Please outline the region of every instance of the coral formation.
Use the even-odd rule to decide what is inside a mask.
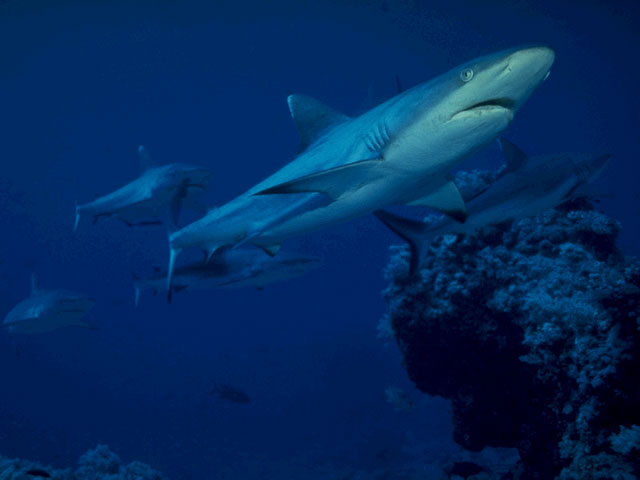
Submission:
[[[94,449],[89,451],[80,457],[76,471],[71,469],[57,470],[45,467],[36,462],[26,460],[12,459],[5,458],[0,456],[0,480],[27,480],[37,478],[51,478],[55,480],[166,480],[161,474],[142,462],[134,461],[127,465],[123,465],[119,457],[106,446],[100,444]]]
[[[433,241],[420,272],[411,278],[408,274],[408,247],[392,247],[392,257],[385,273],[390,284],[384,293],[390,308],[379,329],[382,333],[392,328],[410,378],[422,392],[452,399],[455,441],[469,450],[479,450],[486,446],[518,448],[522,461],[506,478],[531,479],[634,479],[640,472],[640,384],[636,379],[640,368],[640,261],[625,257],[615,245],[620,226],[616,221],[596,211],[587,199],[578,199],[532,218],[484,230],[470,236],[446,235]]]

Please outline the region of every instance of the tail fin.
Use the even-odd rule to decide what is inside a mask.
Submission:
[[[409,244],[411,250],[410,267],[410,275],[413,276],[420,266],[428,241],[426,227],[424,223],[408,219],[395,215],[383,210],[377,210],[373,214],[391,230],[399,236]]]
[[[178,222],[180,213],[183,205],[183,202],[187,195],[188,187],[188,181],[185,180],[179,187],[176,192],[173,196],[170,203],[170,225],[172,229],[177,229]]]
[[[172,297],[172,278],[174,267],[176,257],[180,253],[182,249],[177,249],[170,247],[170,254],[168,272],[167,279],[167,283],[166,287],[168,292],[167,297],[168,302],[171,303]]]

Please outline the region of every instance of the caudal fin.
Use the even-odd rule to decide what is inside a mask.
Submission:
[[[412,277],[419,268],[430,237],[426,232],[426,227],[424,223],[404,218],[383,210],[378,210],[372,213],[391,230],[399,236],[409,244],[411,252],[410,261],[410,274]]]
[[[173,196],[170,203],[170,228],[175,230],[177,227],[181,210],[185,199],[187,195],[188,187],[188,182],[185,180],[179,187],[176,192]]]
[[[170,247],[170,254],[168,271],[167,278],[167,282],[166,286],[168,294],[167,299],[169,303],[171,303],[172,297],[172,278],[174,267],[176,257],[180,253],[182,249],[177,249]]]

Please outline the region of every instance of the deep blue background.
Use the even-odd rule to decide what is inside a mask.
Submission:
[[[159,164],[180,161],[209,166],[214,174],[209,199],[212,204],[226,202],[292,159],[298,140],[285,103],[287,93],[308,93],[351,115],[394,95],[396,73],[410,87],[477,56],[525,43],[544,43],[557,51],[552,74],[519,113],[507,135],[531,154],[570,151],[613,153],[614,159],[597,187],[604,196],[601,207],[624,224],[620,244],[629,253],[637,253],[640,127],[639,2],[442,1],[218,2],[164,1],[61,2],[0,0],[0,312],[5,312],[28,294],[29,274],[36,271],[43,286],[75,288],[99,299],[89,319],[102,327],[99,332],[68,330],[42,336],[13,338],[0,332],[0,453],[35,458],[61,466],[72,464],[80,453],[100,442],[109,444],[125,458],[146,460],[175,479],[217,474],[220,478],[256,478],[286,469],[285,460],[311,469],[329,463],[366,469],[384,462],[402,461],[404,447],[450,442],[446,403],[418,396],[405,377],[396,348],[376,338],[376,323],[384,312],[382,270],[395,237],[369,217],[289,242],[285,247],[325,255],[327,266],[298,280],[272,286],[261,292],[250,290],[201,292],[178,295],[173,306],[145,295],[138,310],[133,307],[132,272],[145,273],[167,261],[167,240],[163,228],[129,229],[115,220],[81,223],[78,233],[72,234],[74,202],[84,202],[128,182],[138,174],[137,144],[145,144]],[[396,414],[384,401],[383,389],[388,383],[405,387],[418,399],[418,409],[411,415]],[[229,382],[245,389],[255,399],[251,405],[225,404],[206,394],[213,381]],[[497,167],[502,158],[493,144],[467,166]]]

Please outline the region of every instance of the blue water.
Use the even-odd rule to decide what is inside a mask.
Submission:
[[[376,324],[386,309],[379,292],[386,286],[382,274],[394,236],[369,216],[286,243],[287,248],[325,256],[326,266],[301,278],[259,290],[196,292],[178,295],[173,305],[146,295],[136,310],[133,301],[132,272],[148,273],[168,260],[166,231],[161,227],[132,229],[110,218],[92,226],[88,220],[73,234],[74,204],[113,190],[138,175],[137,145],[145,144],[159,164],[179,161],[208,166],[214,173],[207,201],[221,205],[293,159],[298,139],[284,99],[288,93],[307,93],[348,114],[356,114],[394,95],[396,74],[410,87],[475,57],[521,44],[540,43],[553,47],[557,58],[550,76],[519,113],[506,135],[532,154],[568,151],[613,153],[613,161],[596,186],[602,194],[600,208],[624,224],[619,246],[629,253],[638,253],[640,97],[637,93],[640,4],[636,2],[436,1],[231,2],[159,1],[63,2],[7,0],[0,2],[0,312],[5,312],[28,294],[30,273],[36,272],[43,286],[72,288],[92,295],[98,302],[89,317],[100,331],[64,330],[42,336],[14,337],[0,332],[0,454],[71,466],[80,454],[98,443],[107,443],[124,458],[144,460],[171,478],[262,478],[302,466],[312,472],[327,464],[364,470],[409,459],[411,447],[441,442],[441,450],[453,449],[447,403],[419,395],[406,377],[397,348],[376,338]],[[402,386],[414,396],[418,407],[409,415],[398,414],[385,402],[383,391],[387,384]],[[213,382],[236,384],[253,398],[250,405],[226,403],[207,394]],[[501,163],[499,148],[493,144],[464,166],[494,167]]]

